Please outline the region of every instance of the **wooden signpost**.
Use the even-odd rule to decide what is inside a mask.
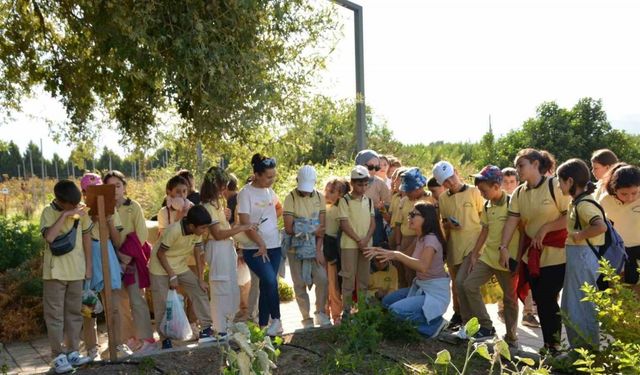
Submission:
[[[108,251],[109,231],[107,217],[114,214],[116,201],[115,198],[115,185],[108,184],[106,185],[97,185],[89,186],[87,190],[86,201],[87,206],[90,208],[89,215],[95,216],[97,212],[100,237],[100,242],[102,266],[102,270],[104,282],[104,294],[103,303],[107,326],[109,355],[111,361],[117,360],[116,337],[115,333],[114,320],[118,308],[117,303],[113,305],[109,255]]]

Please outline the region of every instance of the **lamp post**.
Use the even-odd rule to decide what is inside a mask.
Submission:
[[[355,46],[356,89],[356,135],[358,151],[365,149],[367,141],[366,136],[365,96],[364,85],[364,65],[363,42],[363,7],[348,0],[332,0],[336,3],[354,12]]]

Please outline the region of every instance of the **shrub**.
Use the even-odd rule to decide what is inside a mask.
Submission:
[[[294,293],[293,289],[283,278],[279,277],[278,280],[278,290],[280,302],[289,302],[293,300],[294,298]]]
[[[5,217],[0,217],[0,256],[0,273],[8,269],[16,267],[40,253],[43,247],[44,242],[37,225],[22,218],[17,216],[7,218]]]

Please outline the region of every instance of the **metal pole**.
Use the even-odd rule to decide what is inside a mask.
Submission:
[[[333,0],[338,4],[354,12],[355,44],[356,91],[356,135],[358,151],[365,149],[367,144],[366,131],[367,127],[366,122],[365,91],[364,86],[364,63],[363,40],[363,7],[348,0]]]
[[[41,162],[41,166],[42,186],[42,192],[43,204],[46,205],[45,183],[45,167],[44,162],[45,164],[43,145],[42,139],[40,139]]]
[[[113,170],[112,165],[112,157],[110,152],[109,154],[109,171]]]

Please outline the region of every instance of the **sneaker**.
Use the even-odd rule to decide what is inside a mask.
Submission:
[[[161,348],[164,350],[165,349],[172,349],[172,343],[171,339],[167,339],[169,338],[165,339],[162,342]]]
[[[436,330],[429,338],[436,338],[449,324],[449,323],[446,319],[442,319],[441,323],[438,326]]]
[[[504,325],[505,321],[504,310],[499,310],[498,313],[498,317],[499,321],[503,323]]]
[[[56,374],[63,374],[69,372],[71,372],[73,369],[68,360],[67,356],[64,353],[59,355],[54,359],[53,363],[53,367]]]
[[[151,341],[144,340],[142,345],[139,349],[134,352],[134,355],[147,355],[157,350],[157,344],[155,340]]]
[[[325,314],[323,313],[316,313],[314,319],[315,317],[315,324],[319,325],[321,327],[328,327],[332,326],[330,318]]]
[[[225,332],[219,332],[216,336],[216,341],[219,342],[225,342],[227,341],[229,337],[227,333]]]
[[[132,337],[127,340],[126,345],[132,350],[130,351],[137,352],[143,345],[143,340],[139,340],[134,337]]]
[[[449,321],[449,323],[447,327],[448,330],[454,331],[459,330],[463,323],[460,315],[456,313],[454,313],[454,314]]]
[[[67,357],[68,362],[71,366],[76,367],[82,366],[90,362],[90,359],[87,357],[81,356],[78,351],[74,351],[74,352],[68,354]]]
[[[211,327],[207,327],[209,328],[204,329],[199,333],[198,338],[198,342],[199,344],[217,341],[213,331]]]
[[[283,331],[282,325],[280,319],[272,319],[271,323],[268,328],[267,331],[267,335],[272,337],[282,335]]]
[[[312,318],[306,318],[308,319],[303,319],[301,322],[303,331],[304,330],[311,329],[314,327],[314,323]]]
[[[126,355],[129,356],[133,354],[133,350],[126,344],[121,344],[117,346],[117,351]]]
[[[458,330],[453,333],[453,335],[462,340],[468,340],[469,338],[464,327],[460,327]]]
[[[99,354],[98,348],[95,347],[87,351],[87,357],[89,358],[90,362],[96,361],[100,361],[101,359],[100,352]]]
[[[541,326],[539,322],[536,318],[534,314],[526,314],[522,319],[522,324],[526,326],[536,328],[540,328]]]
[[[496,334],[496,332],[495,328],[488,329],[483,327],[482,326],[474,336],[473,336],[476,341],[485,341],[494,338]]]

